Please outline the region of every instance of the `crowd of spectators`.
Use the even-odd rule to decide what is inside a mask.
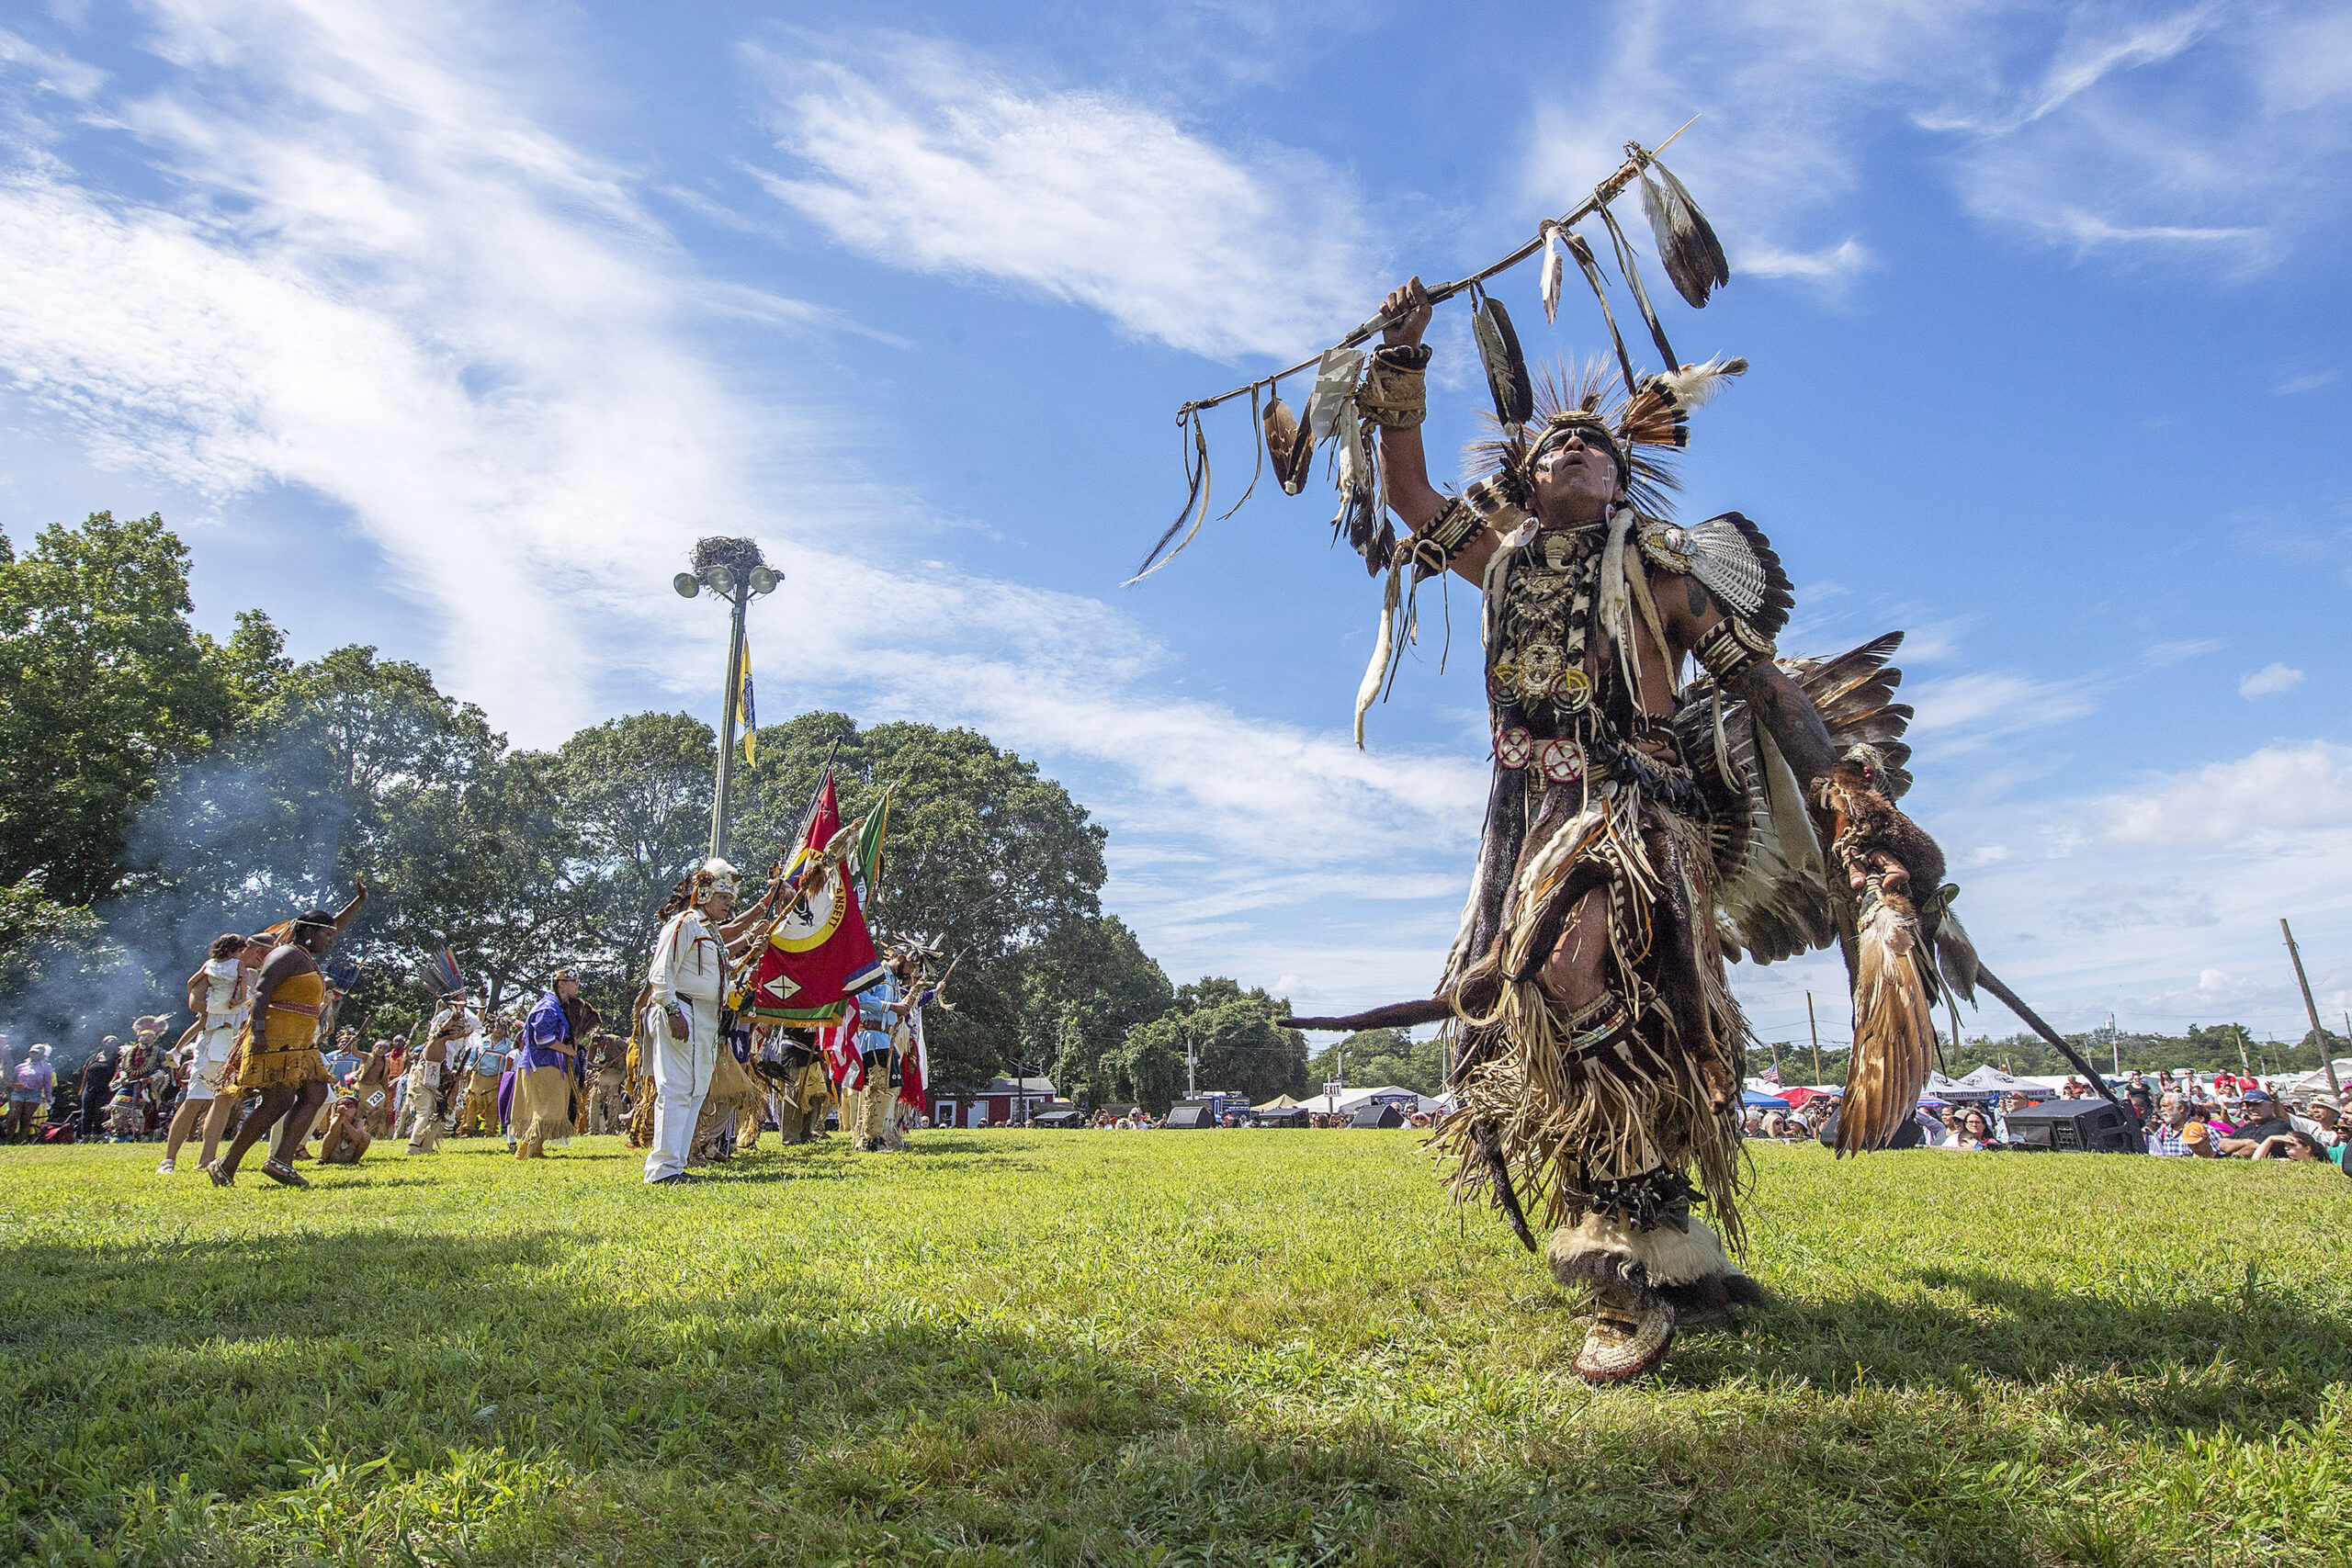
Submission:
[[[2347,1140],[2338,1095],[2316,1090],[2299,1091],[2290,1101],[2250,1075],[2161,1072],[2152,1077],[2136,1069],[2109,1083],[2150,1155],[2175,1157],[2266,1159],[2329,1163],[2344,1168]],[[2068,1077],[2054,1094],[2014,1089],[1986,1102],[1923,1102],[1917,1118],[1920,1145],[1952,1152],[1979,1152],[2022,1146],[2008,1124],[2012,1113],[2052,1100],[2086,1100],[2096,1094],[2080,1077]],[[1791,1111],[1752,1106],[1746,1111],[1745,1134],[1751,1139],[1798,1141],[1822,1136],[1838,1103],[1838,1096],[1825,1092]]]
[[[60,1074],[46,1043],[19,1049],[0,1034],[0,1083],[6,1094],[0,1141],[163,1141],[184,1098],[197,1048],[191,1040],[164,1043],[164,1017],[135,1020],[130,1043],[108,1035],[74,1073]],[[2306,1090],[2288,1100],[2252,1075],[2132,1071],[2109,1082],[2150,1154],[2162,1156],[2345,1164],[2348,1137],[2338,1095]],[[356,1031],[345,1027],[324,1055],[334,1089],[292,1158],[356,1159],[377,1137],[411,1134],[412,1043],[402,1034],[380,1039],[363,1049]],[[450,1050],[431,1114],[447,1134],[496,1136],[505,1133],[511,1065],[519,1018],[496,1018]],[[2047,1100],[2079,1100],[2094,1097],[2085,1081],[2070,1077],[2053,1095],[2014,1089],[1989,1102],[1924,1102],[1917,1116],[1920,1144],[1951,1152],[1983,1152],[2015,1146],[2010,1114]],[[1753,1105],[1745,1111],[1745,1135],[1753,1140],[1799,1142],[1826,1136],[1839,1097],[1825,1091],[1792,1109]],[[1168,1122],[1138,1105],[1097,1108],[1083,1124],[1098,1130],[1155,1130]],[[1320,1129],[1350,1127],[1346,1113],[1312,1111],[1304,1124]],[[1418,1108],[1406,1114],[1411,1127],[1428,1129],[1436,1119]],[[1253,1118],[1237,1108],[1220,1118],[1219,1125],[1246,1125]],[[313,1140],[324,1140],[320,1156],[308,1152]],[[616,1107],[624,1122],[629,1108],[624,1097]],[[611,1130],[601,1112],[597,1131]]]

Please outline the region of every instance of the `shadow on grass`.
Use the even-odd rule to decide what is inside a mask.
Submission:
[[[1679,1417],[1648,1390],[1615,1391],[1535,1426],[1507,1409],[1468,1431],[1415,1420],[1409,1404],[1289,1432],[1245,1386],[1202,1384],[1105,1356],[1067,1325],[1012,1325],[987,1305],[908,1315],[766,1257],[729,1273],[723,1258],[634,1254],[610,1269],[581,1269],[576,1234],[546,1227],[493,1235],[301,1234],[218,1245],[19,1246],[0,1253],[10,1283],[0,1338],[18,1374],[0,1417],[0,1517],[75,1531],[97,1551],[164,1558],[173,1540],[231,1561],[384,1560],[420,1541],[467,1561],[766,1561],[787,1540],[808,1560],[991,1551],[1043,1562],[1229,1560],[1682,1562],[1711,1554],[1762,1561],[2019,1562],[2038,1517],[2011,1494],[1956,1479],[1951,1415],[1901,1397],[1876,1400],[1863,1418],[1830,1401],[1789,1405],[1770,1431]],[[1682,1384],[1742,1371],[1822,1378],[1858,1359],[1878,1378],[1938,1384],[1954,1350],[2100,1360],[2149,1336],[2178,1343],[2225,1325],[2193,1312],[2184,1323],[2030,1292],[1994,1304],[2043,1325],[2024,1346],[1987,1337],[1960,1311],[1876,1305],[1768,1312],[1745,1339],[1692,1339],[1669,1368]],[[480,1481],[484,1455],[521,1456],[495,1488]],[[1955,1275],[1936,1287],[1996,1295],[1990,1277]],[[185,1508],[140,1503],[175,1487]]]
[[[2329,1390],[2352,1383],[2352,1331],[2340,1317],[2254,1277],[2226,1296],[2132,1300],[2114,1292],[2087,1293],[1980,1270],[1938,1269],[1917,1271],[1911,1279],[1952,1301],[1900,1300],[1871,1292],[1812,1303],[1775,1293],[1765,1307],[1740,1312],[1733,1332],[1692,1335],[1680,1340],[1662,1376],[1673,1386],[1698,1391],[1743,1374],[1795,1381],[1838,1393],[1872,1384],[1973,1395],[1990,1380],[2033,1388],[2065,1384],[2056,1405],[2073,1420],[2146,1437],[2272,1430],[2324,1419],[2333,1406]]]

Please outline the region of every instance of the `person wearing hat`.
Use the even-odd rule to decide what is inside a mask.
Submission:
[[[2266,1090],[2256,1088],[2244,1091],[2240,1117],[2232,1134],[2218,1142],[2218,1152],[2227,1158],[2253,1158],[2267,1139],[2292,1133],[2292,1128],[2275,1099]]]
[[[227,1153],[206,1168],[217,1186],[232,1185],[245,1152],[283,1122],[295,1134],[307,1134],[326,1098],[328,1073],[315,1042],[327,986],[318,961],[347,927],[370,893],[364,880],[356,880],[356,895],[339,913],[311,908],[292,921],[285,938],[263,961],[254,987],[232,1088],[237,1094],[259,1090],[261,1104],[243,1122]],[[310,1183],[283,1158],[273,1156],[264,1162],[264,1173],[279,1184],[305,1188]]]
[[[2324,1149],[2334,1149],[2343,1142],[2343,1131],[2340,1124],[2341,1102],[2337,1096],[2324,1093],[2312,1095],[2305,1102],[2303,1114],[2290,1114],[2289,1120],[2294,1132],[2311,1140]]]

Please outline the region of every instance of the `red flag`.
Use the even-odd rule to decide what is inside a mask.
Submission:
[[[820,886],[797,898],[771,924],[768,939],[738,1010],[762,1021],[829,1024],[842,1018],[845,1005],[854,1017],[853,997],[876,981],[883,972],[854,886],[843,866],[826,870]],[[814,862],[841,829],[834,782],[829,772],[820,789],[806,834],[786,872],[788,884],[811,879]]]
[[[863,1063],[855,1043],[857,1025],[854,1016],[845,1021],[820,1026],[817,1032],[819,1045],[830,1078],[838,1092],[854,1089],[862,1086]]]

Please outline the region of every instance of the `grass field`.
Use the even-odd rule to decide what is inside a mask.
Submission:
[[[1837,1166],[1815,1148],[1759,1148],[1752,1268],[1775,1297],[1737,1333],[1683,1338],[1658,1381],[1593,1392],[1564,1371],[1581,1333],[1547,1275],[1483,1213],[1458,1223],[1406,1133],[935,1134],[898,1157],[855,1157],[842,1143],[753,1155],[690,1190],[644,1189],[616,1139],[593,1139],[531,1167],[478,1142],[411,1161],[393,1148],[304,1192],[153,1177],[155,1148],[0,1149],[0,1334],[8,1371],[0,1436],[9,1556],[55,1562],[729,1563],[738,1562],[2323,1563],[2352,1561],[2351,1184],[2333,1169],[2072,1156],[1885,1155]]]

